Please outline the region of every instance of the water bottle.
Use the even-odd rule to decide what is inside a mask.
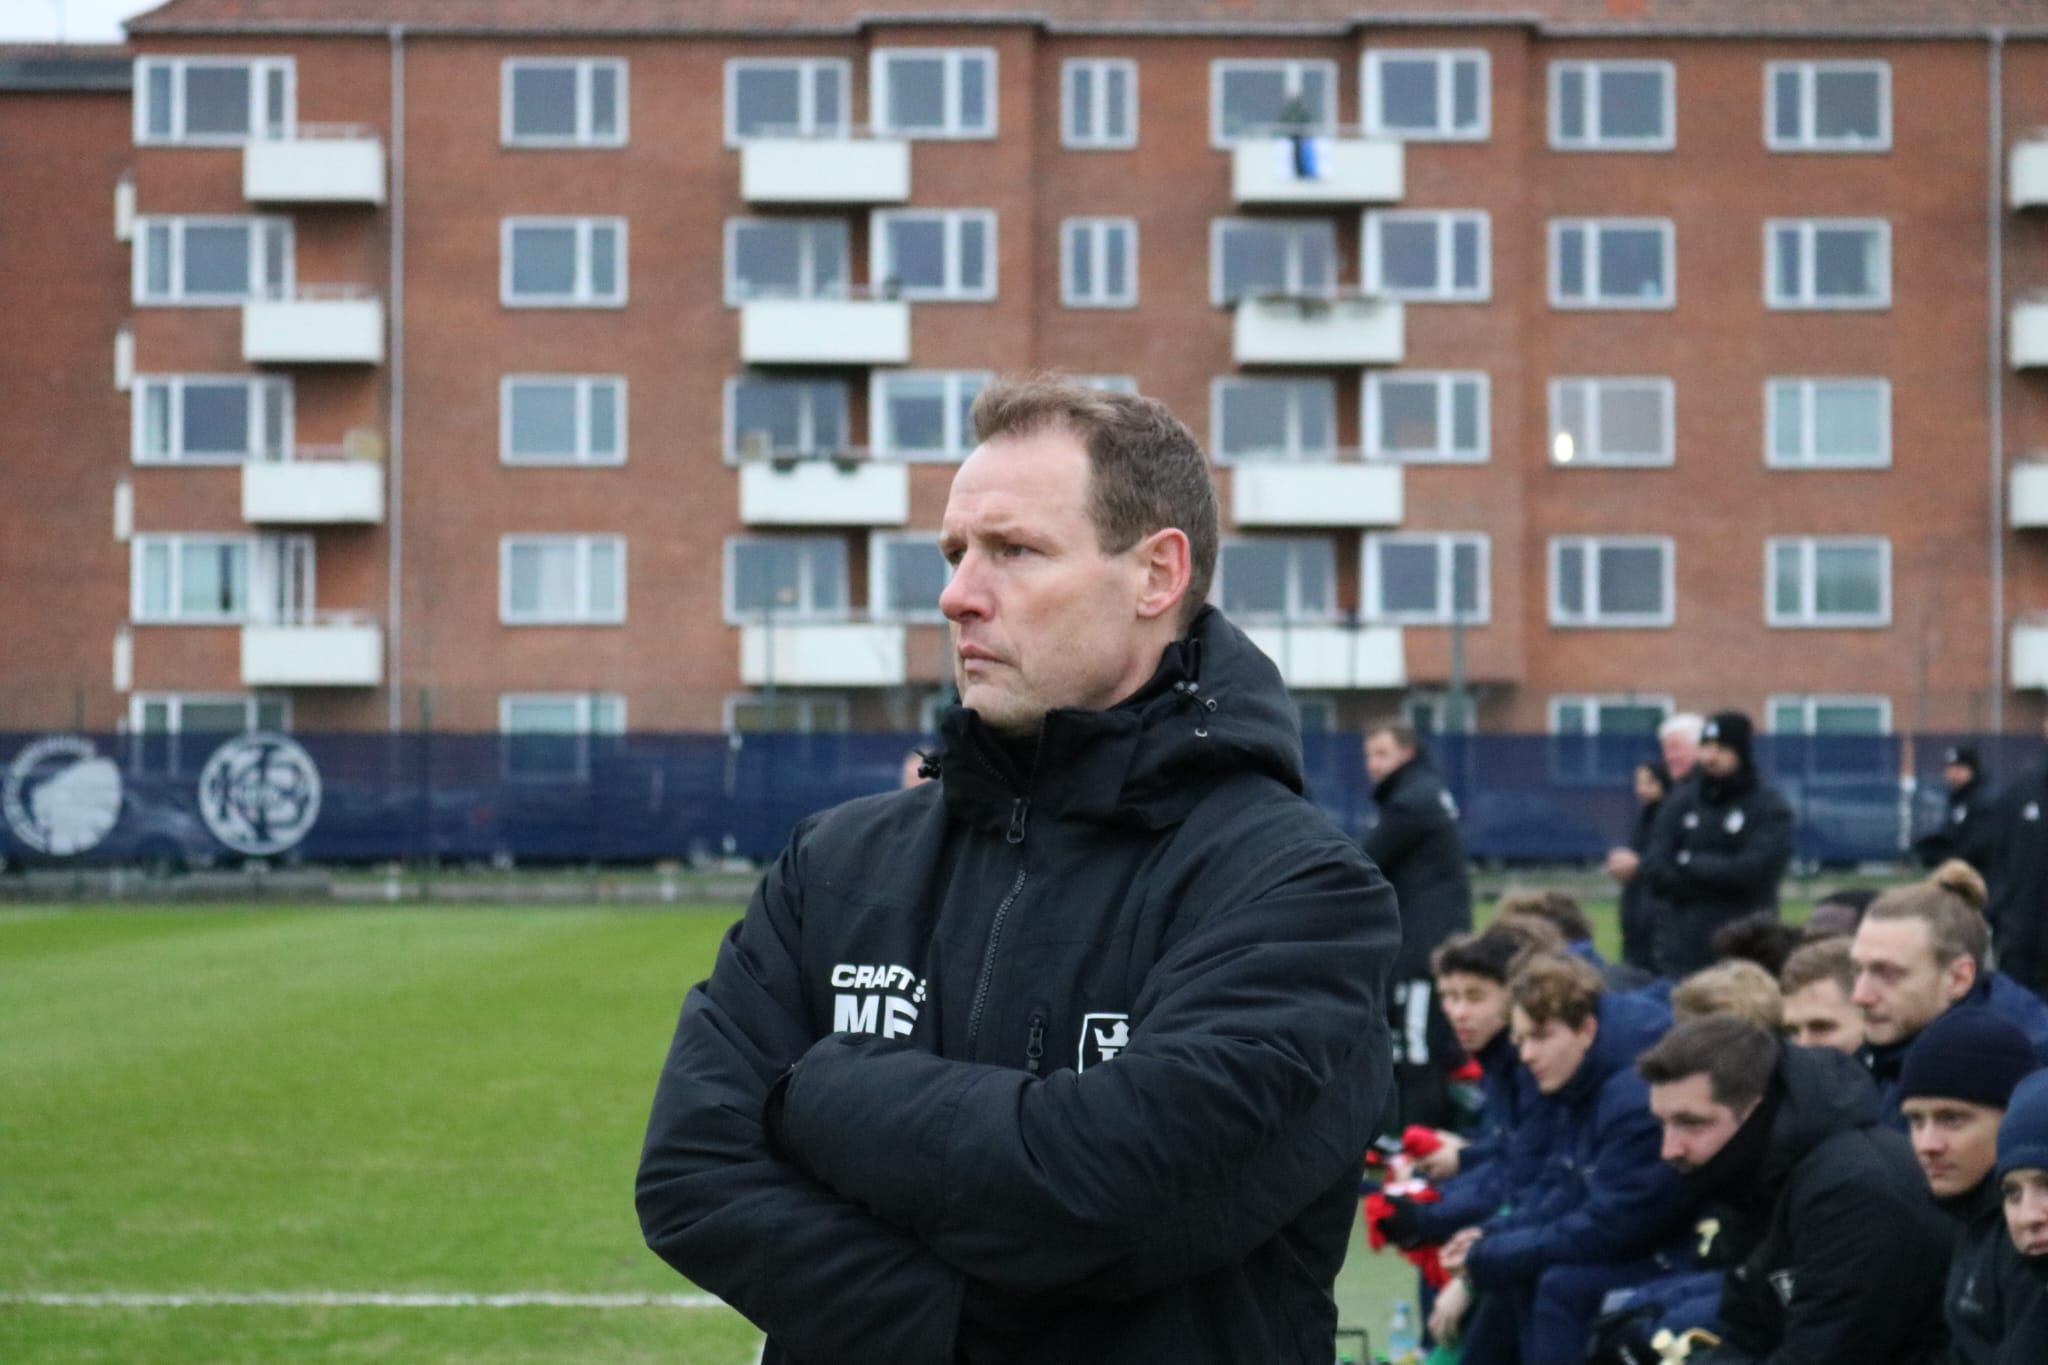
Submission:
[[[1415,1328],[1412,1308],[1408,1301],[1402,1300],[1395,1303],[1388,1329],[1386,1341],[1386,1354],[1390,1365],[1417,1365],[1420,1360],[1419,1342]]]

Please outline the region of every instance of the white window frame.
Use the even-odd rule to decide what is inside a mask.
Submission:
[[[1767,468],[1795,470],[1879,469],[1892,466],[1892,395],[1890,381],[1882,377],[1829,376],[1825,377],[1773,376],[1765,380],[1765,461]],[[1879,447],[1872,458],[1855,460],[1821,459],[1817,456],[1815,411],[1817,394],[1828,388],[1875,388],[1879,400],[1878,431]],[[1791,398],[1799,404],[1801,449],[1789,457],[1777,450],[1775,442],[1780,408],[1788,395],[1783,390],[1792,388]]]
[[[296,623],[311,618],[317,600],[315,542],[310,534],[277,535],[250,533],[144,533],[130,538],[130,621],[135,624],[164,625],[231,625]],[[191,544],[246,546],[248,568],[247,599],[241,612],[183,614],[178,606],[181,551]],[[145,569],[149,550],[162,545],[169,551],[169,611],[162,615],[151,615],[146,608]],[[283,576],[295,577],[300,598],[289,603],[277,602]]]
[[[622,216],[522,215],[503,217],[500,222],[500,305],[510,308],[624,308],[628,298],[628,221]],[[576,287],[570,294],[521,296],[513,294],[513,239],[515,231],[522,228],[557,228],[570,225],[576,229]],[[607,226],[616,232],[617,289],[615,295],[599,295],[592,286],[592,240],[597,229]]]
[[[1668,376],[1640,375],[1556,376],[1547,383],[1548,413],[1547,455],[1553,468],[1667,468],[1675,463],[1675,382]],[[1569,458],[1562,458],[1561,439],[1564,435],[1561,411],[1567,389],[1575,387],[1584,389],[1583,401],[1589,426],[1597,436],[1601,434],[1601,412],[1607,388],[1621,385],[1656,389],[1660,400],[1664,443],[1661,451],[1649,457],[1609,455],[1596,439],[1591,450],[1573,449]]]
[[[500,377],[500,464],[509,467],[606,467],[623,465],[627,459],[628,436],[627,379],[621,375],[520,373]],[[545,458],[514,455],[512,409],[514,388],[524,384],[574,386],[576,407],[576,450]],[[613,389],[616,449],[600,453],[592,448],[592,392],[602,385]]]
[[[1337,599],[1337,545],[1327,537],[1313,534],[1225,536],[1220,543],[1212,579],[1211,600],[1219,605],[1224,601],[1225,568],[1230,548],[1238,546],[1289,546],[1285,592],[1288,600],[1280,609],[1272,611],[1241,611],[1231,618],[1241,624],[1286,622],[1290,626],[1308,626],[1334,624],[1342,618]],[[1293,551],[1305,545],[1327,545],[1330,550],[1328,574],[1323,585],[1326,608],[1313,610],[1301,606],[1303,576],[1301,560]]]
[[[624,694],[610,691],[584,692],[521,692],[500,692],[498,710],[498,727],[501,735],[562,733],[582,736],[623,734],[626,730],[626,700]],[[521,704],[552,705],[573,704],[577,711],[575,727],[567,732],[515,731],[511,728],[511,712]],[[599,703],[612,708],[617,723],[600,725]]]
[[[1766,62],[1764,68],[1763,129],[1766,148],[1774,152],[1829,153],[1872,153],[1892,150],[1892,125],[1891,62],[1881,59],[1855,59],[1851,60],[1803,60]],[[1873,72],[1877,74],[1879,134],[1875,140],[1823,139],[1814,131],[1816,120],[1816,75],[1825,72]],[[1777,75],[1786,71],[1796,72],[1799,78],[1799,133],[1789,139],[1776,132]]]
[[[508,692],[498,694],[498,728],[501,776],[510,781],[588,780],[593,738],[623,736],[626,731],[626,702],[623,694],[615,692]],[[524,705],[570,706],[574,712],[571,729],[564,731],[513,729],[512,717],[516,709]],[[515,746],[520,740],[545,739],[572,741],[564,750],[544,753],[546,757],[564,757],[567,761],[557,766],[530,765],[534,756],[515,753]]]
[[[1549,220],[1548,229],[1548,281],[1550,306],[1560,310],[1672,310],[1676,302],[1675,224],[1670,218],[1570,218]],[[1575,229],[1585,232],[1585,252],[1580,271],[1590,290],[1597,287],[1601,242],[1609,231],[1655,230],[1660,233],[1665,291],[1661,297],[1650,299],[1626,296],[1612,297],[1589,293],[1582,298],[1567,298],[1562,292],[1562,235]]]
[[[1481,464],[1490,461],[1490,375],[1485,371],[1435,371],[1367,369],[1361,389],[1363,449],[1368,456],[1381,457],[1407,464]],[[1435,387],[1439,445],[1431,452],[1388,447],[1382,439],[1382,389],[1390,383],[1431,383]],[[1478,446],[1467,452],[1443,443],[1453,438],[1456,387],[1467,384],[1475,388]]]
[[[885,209],[873,211],[870,222],[870,280],[882,287],[895,277],[888,233],[890,225],[900,220],[938,219],[945,229],[945,283],[937,288],[897,284],[893,296],[904,300],[952,302],[985,302],[994,300],[998,293],[999,262],[997,213],[991,209]],[[970,220],[979,222],[984,232],[985,285],[971,289],[960,280],[962,226]]]
[[[137,146],[239,146],[248,142],[288,139],[296,135],[296,65],[294,57],[224,54],[205,56],[144,56],[135,58],[133,78],[133,136]],[[184,130],[187,114],[187,80],[190,67],[247,66],[250,70],[249,132],[238,134],[188,134]],[[170,131],[160,135],[149,130],[149,73],[154,68],[170,72],[171,86]],[[282,127],[267,127],[266,112],[268,77],[274,71],[283,71],[285,97]]]
[[[628,564],[626,536],[615,534],[507,533],[499,538],[499,622],[506,626],[562,626],[623,625],[627,617]],[[565,544],[573,547],[576,605],[567,615],[553,616],[539,612],[521,616],[513,610],[511,567],[514,548]],[[600,614],[591,606],[593,582],[591,563],[591,550],[600,542],[610,543],[615,548],[617,612]]]
[[[1361,107],[1367,136],[1417,142],[1486,141],[1490,136],[1490,53],[1484,49],[1381,48],[1365,52],[1361,67]],[[1439,114],[1438,127],[1428,131],[1386,125],[1380,100],[1382,69],[1388,61],[1430,61],[1435,63]],[[1477,65],[1477,122],[1473,128],[1459,129],[1449,121],[1454,117],[1455,69],[1466,61]]]
[[[1366,532],[1362,538],[1362,618],[1373,624],[1453,625],[1454,554],[1461,545],[1476,548],[1476,603],[1473,610],[1457,618],[1460,625],[1481,626],[1491,624],[1490,559],[1490,535],[1480,532]],[[1384,545],[1433,547],[1437,556],[1437,604],[1429,611],[1393,611],[1381,607],[1382,585],[1377,550]]]
[[[292,219],[278,215],[256,214],[248,215],[139,215],[134,222],[131,262],[131,301],[138,306],[213,307],[240,307],[251,301],[272,297],[266,282],[271,273],[268,255],[275,227],[275,240],[281,243],[284,257],[279,273],[282,296],[289,299],[295,292],[295,231]],[[186,232],[195,227],[241,226],[249,235],[247,292],[240,294],[186,294],[182,283]],[[170,292],[161,296],[150,296],[148,289],[148,242],[150,234],[161,227],[169,232],[168,267]]]
[[[755,140],[788,138],[793,139],[848,138],[852,131],[851,105],[852,65],[847,59],[823,57],[729,58],[725,63],[724,88],[724,143],[735,149]],[[799,122],[796,128],[785,132],[742,134],[738,128],[738,84],[741,73],[793,69],[799,74]],[[830,68],[837,71],[840,78],[840,96],[834,119],[828,122],[820,117],[816,87],[816,73]]]
[[[771,613],[763,609],[740,610],[733,599],[736,582],[735,564],[738,550],[745,545],[795,545],[805,547],[798,575],[798,600],[785,607],[779,606],[772,612],[772,624],[843,622],[851,618],[851,558],[845,536],[812,534],[784,536],[749,533],[726,536],[722,549],[721,602],[725,624],[732,626],[761,626],[770,624]],[[821,607],[816,601],[816,577],[812,552],[820,546],[840,556],[841,582],[847,600],[838,605]]]
[[[774,705],[794,707],[800,717],[797,731],[772,733],[843,733],[850,730],[850,706],[846,696],[835,693],[820,694],[785,688],[777,692]],[[725,694],[721,708],[721,729],[728,735],[739,733],[734,723],[737,710],[744,706],[767,706],[768,698],[761,692],[738,692]],[[819,724],[821,720],[829,717],[833,723]]]
[[[1619,629],[1670,628],[1675,622],[1675,544],[1672,537],[1651,535],[1575,535],[1549,537],[1547,552],[1547,623],[1557,629]],[[1560,600],[1561,583],[1560,562],[1564,550],[1577,547],[1586,554],[1583,578],[1589,605],[1598,601],[1598,554],[1602,548],[1656,548],[1662,551],[1662,611],[1654,613],[1632,613],[1606,617],[1595,615],[1590,608],[1583,616],[1572,613]]]
[[[294,450],[293,386],[290,379],[281,375],[245,374],[175,374],[135,376],[131,386],[131,460],[138,465],[231,465],[292,459]],[[249,447],[246,455],[187,454],[182,447],[183,407],[186,388],[196,384],[212,386],[238,384],[250,390]],[[148,411],[150,395],[161,390],[165,395],[167,449],[160,455],[148,450]],[[264,449],[270,404],[278,405],[282,447],[275,452]]]
[[[202,705],[215,706],[238,705],[245,710],[244,732],[260,729],[260,707],[277,707],[280,714],[279,730],[289,732],[291,725],[291,696],[287,693],[253,692],[232,692],[228,693],[151,691],[130,693],[123,731],[131,736],[176,738],[188,732],[183,721],[183,711],[187,706]],[[159,731],[144,729],[144,712],[151,704],[167,707],[167,727]]]
[[[878,368],[871,372],[869,416],[871,432],[870,445],[874,454],[908,462],[953,463],[963,459],[974,447],[974,434],[964,415],[960,415],[962,388],[969,383],[985,388],[993,379],[992,371],[972,370],[887,370]],[[897,448],[888,412],[887,387],[894,381],[909,379],[922,380],[945,379],[944,409],[948,440],[947,448],[942,452],[912,451]]]
[[[722,429],[724,458],[727,465],[738,465],[747,458],[738,446],[736,394],[741,384],[784,385],[806,392],[799,415],[800,447],[792,451],[770,451],[769,459],[799,459],[837,454],[852,448],[851,401],[842,401],[843,441],[837,446],[823,444],[818,438],[815,404],[808,395],[814,388],[824,385],[837,386],[844,400],[851,400],[845,380],[806,373],[785,375],[755,372],[730,376],[724,381],[722,405],[723,416]]]
[[[1666,720],[1676,713],[1675,701],[1670,694],[1621,693],[1586,694],[1552,694],[1547,700],[1546,715],[1547,732],[1551,735],[1567,738],[1595,737],[1601,734],[1600,713],[1603,708],[1657,708],[1662,710]],[[1567,707],[1579,707],[1586,713],[1588,729],[1568,732],[1561,729],[1561,714]]]
[[[1365,288],[1368,293],[1414,302],[1484,302],[1491,298],[1490,212],[1482,210],[1370,210],[1362,218],[1362,252]],[[1432,288],[1416,289],[1389,286],[1383,279],[1382,247],[1379,230],[1384,223],[1427,222],[1436,225],[1439,282]],[[1457,228],[1465,223],[1477,226],[1477,283],[1467,290],[1455,286],[1455,243]]]
[[[1885,218],[1769,218],[1764,225],[1764,289],[1766,306],[1772,310],[1799,311],[1882,311],[1891,308],[1893,263],[1891,223]],[[1822,298],[1815,293],[1816,235],[1822,230],[1874,230],[1880,243],[1882,288],[1876,296],[1852,298]],[[1797,293],[1789,296],[1779,293],[1779,264],[1776,255],[1779,232],[1797,228],[1800,254],[1800,279]]]
[[[1334,381],[1315,377],[1291,377],[1256,375],[1226,375],[1212,378],[1210,399],[1210,448],[1213,460],[1219,465],[1274,463],[1322,464],[1336,459],[1336,402]],[[1298,397],[1290,403],[1285,445],[1267,452],[1243,454],[1226,452],[1223,447],[1224,416],[1223,409],[1225,392],[1234,387],[1269,387],[1285,385],[1297,394],[1314,391],[1328,394],[1328,423],[1332,444],[1328,449],[1313,449],[1302,444],[1302,411]]]
[[[1339,96],[1338,64],[1333,60],[1304,58],[1246,58],[1242,59],[1213,59],[1210,64],[1210,144],[1213,149],[1228,150],[1241,141],[1254,141],[1282,135],[1272,130],[1228,137],[1224,131],[1223,89],[1225,73],[1233,70],[1256,69],[1280,69],[1290,97],[1299,96],[1304,72],[1320,68],[1325,74],[1330,106],[1321,122],[1304,129],[1309,135],[1330,136],[1336,131]]]
[[[1060,229],[1061,302],[1064,307],[1082,309],[1129,309],[1137,306],[1139,283],[1138,267],[1139,227],[1134,217],[1070,217],[1062,220]],[[1084,233],[1094,279],[1099,283],[1105,278],[1109,236],[1117,231],[1125,234],[1126,290],[1121,294],[1112,294],[1101,288],[1086,296],[1073,291],[1074,244],[1070,235],[1077,229]]]
[[[907,607],[887,602],[887,577],[884,561],[886,548],[897,545],[923,546],[936,550],[939,533],[935,531],[888,530],[870,532],[868,558],[870,615],[874,620],[912,624],[943,624],[946,619],[936,600],[928,608]]]
[[[1768,536],[1764,546],[1764,600],[1766,624],[1775,629],[1886,629],[1892,625],[1892,546],[1889,536]],[[1876,616],[1820,614],[1815,605],[1817,590],[1817,550],[1824,547],[1878,549],[1880,610]],[[1799,548],[1799,610],[1787,615],[1777,609],[1777,552],[1788,545]]]
[[[520,56],[504,58],[501,63],[501,147],[531,149],[613,149],[626,147],[629,139],[629,105],[628,62],[625,58]],[[567,136],[519,134],[514,129],[514,98],[515,74],[522,69],[541,70],[573,69],[576,83],[576,132]],[[615,76],[616,131],[600,135],[594,129],[594,72],[599,68],[610,68]]]
[[[848,292],[851,270],[851,233],[842,231],[841,239],[846,253],[840,262],[839,285],[831,290],[821,288],[818,282],[817,236],[809,229],[847,228],[844,218],[814,215],[769,217],[742,215],[725,219],[723,249],[723,290],[725,306],[735,309],[757,298],[808,301],[845,298]],[[749,294],[743,288],[738,274],[737,239],[741,232],[752,227],[780,227],[801,229],[803,245],[801,268],[804,279],[795,295]]]
[[[870,78],[869,91],[871,124],[873,136],[917,140],[994,140],[998,135],[1000,94],[998,53],[994,47],[954,46],[894,46],[875,49],[870,55]],[[939,130],[898,128],[884,122],[888,102],[888,62],[896,56],[918,59],[944,57],[944,124]],[[985,60],[986,126],[970,127],[963,122],[961,106],[961,69],[968,59]]]
[[[1892,698],[1884,694],[1774,693],[1767,697],[1764,711],[1769,733],[1824,738],[1846,738],[1852,736],[1819,736],[1816,727],[1817,712],[1824,707],[1854,707],[1874,709],[1878,714],[1880,725],[1878,736],[1892,735]],[[1784,730],[1777,726],[1777,711],[1788,707],[1796,707],[1801,711],[1800,729]]]
[[[1288,238],[1285,272],[1288,277],[1280,287],[1287,296],[1328,297],[1335,294],[1338,254],[1336,225],[1325,219],[1291,219],[1227,216],[1212,219],[1210,227],[1210,292],[1212,306],[1232,308],[1241,298],[1258,298],[1260,294],[1245,294],[1232,298],[1226,294],[1223,276],[1223,237],[1235,228],[1282,231]],[[1300,241],[1309,235],[1328,233],[1331,278],[1328,285],[1312,288],[1303,282]]]
[[[1548,73],[1548,136],[1551,149],[1572,152],[1633,152],[1673,150],[1676,143],[1676,70],[1672,61],[1650,59],[1551,60]],[[1599,128],[1600,100],[1599,86],[1609,72],[1617,74],[1659,73],[1663,78],[1662,119],[1665,131],[1660,137],[1606,137]],[[1562,128],[1561,88],[1567,74],[1585,77],[1584,108],[1587,132],[1579,138],[1567,137]]]
[[[1061,64],[1061,146],[1073,150],[1125,150],[1138,146],[1138,66],[1135,60],[1127,58],[1089,57],[1065,59]],[[1083,69],[1091,75],[1090,114],[1098,131],[1084,137],[1075,128],[1076,99],[1074,92],[1074,76]],[[1123,136],[1113,136],[1101,131],[1112,108],[1107,77],[1113,72],[1120,72],[1125,78],[1125,95],[1121,111],[1127,131]]]

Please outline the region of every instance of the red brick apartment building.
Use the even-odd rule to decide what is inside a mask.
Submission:
[[[10,356],[0,599],[9,649],[0,724],[172,729],[246,720],[303,728],[918,727],[941,690],[936,529],[973,394],[991,373],[1055,367],[1164,398],[1216,453],[1229,525],[1217,595],[1283,665],[1311,724],[1345,726],[1401,705],[1441,721],[1461,680],[1485,730],[1614,730],[1653,710],[1743,705],[1780,732],[2034,727],[2047,707],[2048,413],[2048,0],[1022,0],[588,0],[173,0],[130,24],[128,89],[90,52],[69,82],[33,53],[0,62],[0,314]]]

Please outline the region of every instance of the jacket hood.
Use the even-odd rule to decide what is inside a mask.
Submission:
[[[1027,800],[1036,813],[1157,829],[1181,821],[1214,783],[1242,772],[1264,774],[1298,794],[1304,789],[1298,712],[1274,664],[1214,607],[1204,607],[1187,636],[1167,647],[1152,678],[1130,698],[1107,710],[1055,708],[1043,720],[1030,773],[1020,775],[1002,756],[1002,743],[971,708],[955,707],[942,721],[943,747],[939,762],[946,803],[955,814],[982,822],[1012,820],[1018,800]]]
[[[1807,1048],[1783,1044],[1780,1064],[1773,1078],[1773,1086],[1782,1088],[1782,1100],[1777,1109],[1758,1179],[1766,1188],[1775,1189],[1805,1155],[1827,1138],[1841,1131],[1880,1123],[1878,1092],[1856,1059],[1833,1048]]]
[[[1668,1031],[1671,1021],[1668,1011],[1652,1001],[1628,994],[1603,990],[1596,1010],[1600,1029],[1579,1068],[1558,1092],[1556,1099],[1567,1105],[1579,1105],[1597,1094],[1617,1073],[1631,1072],[1637,1058],[1657,1042]]]

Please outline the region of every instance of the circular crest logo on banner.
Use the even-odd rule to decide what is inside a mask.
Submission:
[[[99,755],[92,741],[76,735],[54,735],[35,741],[20,751],[8,766],[0,786],[0,814],[23,842],[39,852],[68,857],[91,850],[104,840],[119,819],[123,798],[121,771],[111,759]]]
[[[200,815],[214,835],[232,849],[255,857],[286,851],[299,843],[312,828],[320,810],[321,782],[317,766],[303,747],[287,736],[268,732],[251,732],[226,741],[212,754],[201,773],[198,788]]]

